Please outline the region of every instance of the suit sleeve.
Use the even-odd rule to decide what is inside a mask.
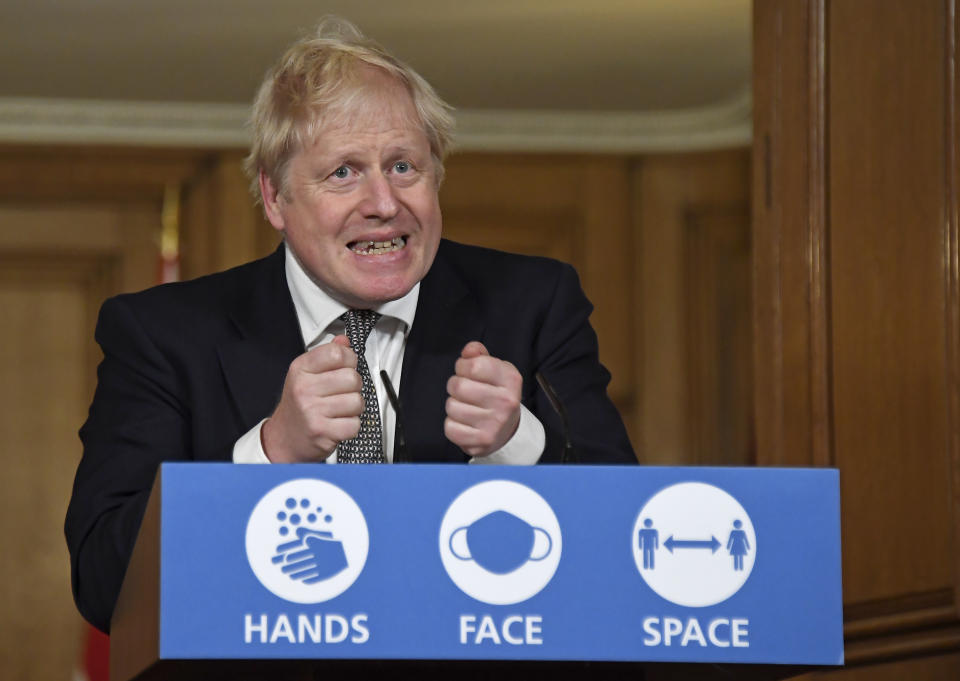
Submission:
[[[65,532],[70,555],[74,598],[82,615],[99,629],[108,632],[110,620],[160,461],[189,458],[189,414],[179,396],[183,393],[173,368],[122,297],[108,300],[101,309],[95,336],[105,356],[98,368],[98,383],[87,421],[79,432],[84,447],[66,517]]]
[[[593,308],[582,291],[575,269],[563,264],[536,339],[535,354],[538,359],[538,367],[556,391],[569,416],[570,439],[579,462],[587,464],[615,463],[619,464],[638,463],[620,416],[607,394],[610,375],[599,361],[597,336],[588,320]],[[534,380],[533,411],[545,426],[546,444],[541,462],[558,462],[563,449],[562,422]]]

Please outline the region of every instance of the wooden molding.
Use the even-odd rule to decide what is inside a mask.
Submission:
[[[878,638],[850,641],[845,642],[845,665],[850,665],[871,664],[887,660],[894,660],[921,655],[930,655],[960,649],[960,624],[941,628],[925,629]]]
[[[830,309],[827,128],[827,72],[825,0],[766,2],[754,4],[754,118],[753,185],[755,372],[757,448],[759,463],[781,465],[834,465],[831,422]]]
[[[626,153],[702,150],[749,146],[751,137],[751,94],[747,89],[732,98],[709,106],[675,111],[627,112],[462,110],[455,112],[457,122],[456,149],[463,151],[520,151]],[[105,144],[139,146],[172,146],[192,148],[246,148],[250,142],[245,125],[250,110],[243,104],[223,104],[107,101],[56,99],[0,98],[0,142],[59,144]]]
[[[951,485],[953,508],[953,532],[954,546],[960,546],[960,68],[957,63],[960,58],[960,18],[956,0],[948,0],[945,27],[945,138],[947,143],[944,185],[945,204],[947,211],[944,227],[945,306],[947,389],[947,411],[946,415],[947,451],[951,467]],[[954,581],[955,610],[960,617],[960,559],[955,562]]]
[[[953,593],[951,589],[940,589],[932,591],[901,596],[874,601],[846,605],[844,609],[844,631],[847,641],[888,636],[905,631],[946,626],[960,625],[960,621],[953,605]]]
[[[745,91],[732,99],[697,109],[670,111],[620,113],[616,112],[500,111],[463,110],[456,113],[458,129],[456,147],[463,150],[480,151],[543,151],[639,153],[713,150],[749,146],[751,139],[750,120],[752,107],[750,91]]]
[[[830,336],[830,279],[828,198],[827,71],[826,0],[813,0],[809,5],[809,27],[808,114],[809,260],[810,323],[811,457],[815,466],[835,466],[836,462],[832,439],[832,402]]]

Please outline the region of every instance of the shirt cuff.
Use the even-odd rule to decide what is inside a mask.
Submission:
[[[472,457],[469,463],[476,464],[532,465],[537,463],[542,455],[545,445],[545,433],[543,425],[525,406],[521,404],[520,420],[516,431],[510,440],[501,448],[486,456],[480,457]]]
[[[261,438],[261,430],[263,425],[267,419],[264,419],[237,440],[233,448],[232,459],[234,463],[271,463],[267,457],[263,448]]]

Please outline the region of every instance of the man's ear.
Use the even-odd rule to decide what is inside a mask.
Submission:
[[[267,218],[273,227],[279,231],[283,230],[285,225],[282,213],[279,205],[282,200],[278,189],[267,175],[261,169],[258,173],[258,181],[265,213]]]

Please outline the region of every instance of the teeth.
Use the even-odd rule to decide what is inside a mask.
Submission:
[[[360,255],[379,255],[399,250],[405,246],[405,241],[404,237],[397,237],[389,241],[360,241],[356,242],[351,246],[351,250]]]

